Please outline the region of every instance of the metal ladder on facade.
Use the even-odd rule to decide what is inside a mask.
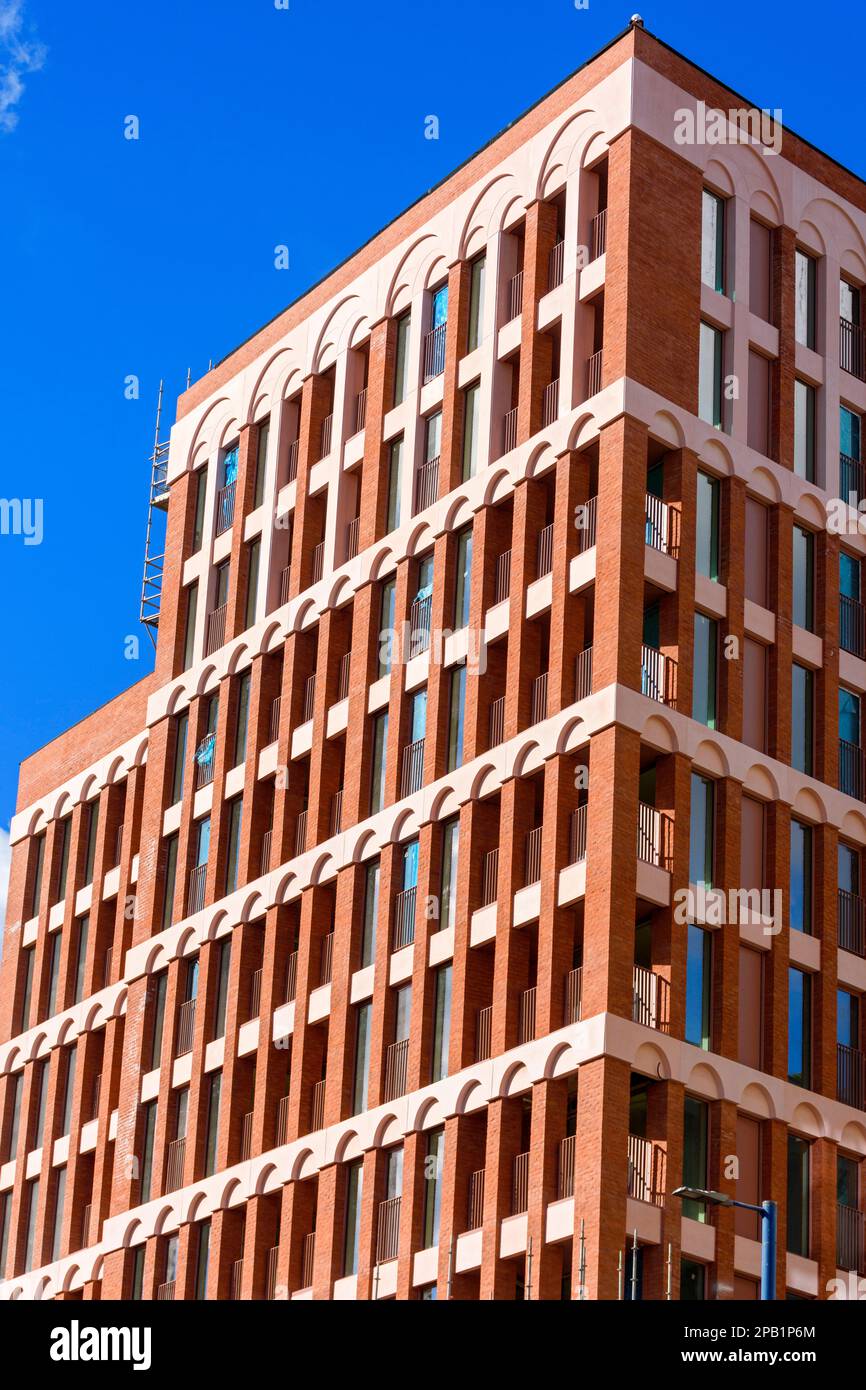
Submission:
[[[169,497],[167,478],[169,442],[160,440],[163,380],[159,385],[153,452],[149,460],[151,468],[148,512],[140,608],[140,621],[145,627],[155,648],[157,639],[165,553],[165,518]]]

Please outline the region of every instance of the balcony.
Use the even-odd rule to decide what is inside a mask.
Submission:
[[[400,797],[404,798],[419,791],[423,783],[423,773],[425,738],[420,738],[404,747],[401,771],[401,786]]]
[[[337,703],[348,698],[350,689],[351,653],[347,652],[340,659],[338,674],[337,691]]]
[[[507,454],[516,447],[517,441],[518,413],[518,408],[514,407],[505,413],[503,420],[503,454]]]
[[[233,1261],[232,1269],[230,1297],[231,1301],[240,1301],[242,1296],[243,1258]]]
[[[281,697],[277,696],[272,702],[269,721],[269,732],[268,739],[269,743],[277,742],[279,734],[279,730],[281,710]]]
[[[854,1271],[860,1276],[866,1275],[866,1214],[856,1208],[839,1204],[836,1209],[837,1213],[837,1267],[846,1271]]]
[[[670,993],[668,980],[647,968],[635,965],[633,969],[633,989],[632,1018],[634,1022],[663,1032],[669,1032],[670,1011],[669,1004]]]
[[[221,535],[232,526],[234,515],[236,482],[233,481],[218,491],[216,503],[216,536]]]
[[[409,616],[410,630],[409,638],[410,642],[410,656],[414,657],[428,650],[430,645],[430,638],[432,603],[432,594],[417,598],[411,603]]]
[[[446,333],[447,323],[442,323],[429,331],[426,335],[424,343],[424,383],[426,384],[444,372],[445,366]]]
[[[278,1263],[279,1255],[279,1245],[269,1248],[268,1254],[266,1278],[266,1300],[270,1301],[274,1301],[276,1297]]]
[[[320,970],[319,985],[323,986],[331,983],[333,964],[333,946],[334,932],[332,931],[322,938],[320,960]]]
[[[260,853],[260,874],[264,875],[269,872],[272,840],[272,829],[268,829],[263,835]]]
[[[320,460],[324,459],[330,454],[332,445],[333,423],[333,414],[331,413],[324,418],[321,425],[320,444]]]
[[[546,428],[558,418],[559,410],[559,379],[557,378],[549,383],[544,389],[542,399],[542,428]]]
[[[858,1049],[837,1043],[837,1099],[851,1106],[862,1110],[866,1109],[866,1053]]]
[[[196,749],[195,758],[196,767],[195,778],[195,784],[196,790],[211,784],[214,778],[215,762],[214,754],[216,738],[215,733],[208,733]]]
[[[839,641],[842,649],[862,659],[866,658],[866,607],[859,601],[845,595],[840,595],[839,622],[840,630]]]
[[[532,829],[526,834],[525,849],[525,886],[530,886],[541,881],[541,861],[543,828],[539,826]]]
[[[385,1075],[383,1099],[386,1104],[405,1095],[407,1086],[407,1074],[409,1038],[393,1042],[386,1050],[385,1063]]]
[[[102,1074],[98,1073],[94,1079],[93,1093],[92,1098],[92,1110],[89,1119],[98,1119],[101,1091]]]
[[[598,350],[587,359],[587,398],[591,398],[601,390],[602,380],[602,371],[603,355],[602,350]]]
[[[656,1144],[644,1138],[629,1133],[628,1138],[628,1196],[640,1201],[656,1205],[663,1205],[665,1189],[665,1156],[663,1150]]]
[[[166,1193],[175,1191],[182,1187],[184,1182],[185,1137],[181,1137],[169,1143],[167,1152],[166,1175],[166,1184],[165,1189]]]
[[[658,650],[647,645],[641,645],[641,693],[648,698],[655,700],[672,708],[676,708],[677,663],[670,657]]]
[[[314,671],[306,680],[304,688],[304,698],[301,723],[306,723],[313,719],[315,707],[316,675]]]
[[[307,835],[307,809],[305,808],[298,814],[295,833],[295,855],[298,856],[304,853],[306,849]]]
[[[360,433],[365,427],[366,419],[367,389],[365,386],[355,397],[354,434]]]
[[[575,700],[578,701],[588,697],[592,692],[592,647],[587,647],[577,655],[575,667]]]
[[[843,739],[839,739],[839,758],[838,781],[839,788],[843,793],[863,801],[866,789],[866,750]]]
[[[376,1251],[376,1264],[397,1258],[399,1245],[399,1235],[401,1204],[401,1197],[397,1196],[379,1203],[378,1213]]]
[[[156,1301],[174,1301],[175,1297],[176,1281],[169,1281],[158,1285],[156,1293]]]
[[[103,960],[103,986],[107,986],[111,981],[112,977],[113,957],[113,947],[109,946],[105,952]]]
[[[360,517],[356,516],[347,524],[346,531],[346,558],[347,562],[355,558],[359,551],[359,537]]]
[[[280,1146],[288,1143],[289,1125],[289,1110],[290,1096],[283,1096],[279,1102],[276,1130],[276,1144]]]
[[[205,654],[207,656],[218,650],[224,644],[227,612],[228,605],[225,603],[218,608],[214,610],[207,616],[206,627]]]
[[[663,814],[645,803],[640,802],[638,809],[638,833],[637,856],[640,861],[658,868],[669,869],[670,863],[670,844],[672,837],[672,822],[669,816]]]
[[[504,736],[505,697],[501,696],[491,702],[489,710],[489,732],[488,747],[494,748],[503,742]]]
[[[553,534],[554,528],[551,522],[538,534],[536,553],[536,570],[537,578],[541,578],[552,572],[553,564]]]
[[[480,1230],[483,1223],[485,1180],[485,1168],[473,1172],[469,1177],[467,1207],[467,1231]]]
[[[343,788],[339,788],[331,798],[329,820],[329,832],[332,837],[341,833],[342,821]]]
[[[280,593],[279,604],[282,606],[289,601],[290,591],[290,566],[287,565],[281,572],[280,581]]]
[[[583,509],[583,524],[580,528],[579,535],[578,553],[582,554],[596,546],[597,530],[597,496],[589,499],[581,505]]]
[[[536,1033],[536,1009],[537,991],[535,986],[521,993],[518,1022],[518,1045],[523,1045],[535,1039]]]
[[[114,848],[114,858],[113,862],[114,866],[118,866],[121,862],[122,854],[122,844],[123,840],[124,824],[120,822],[115,833]]]
[[[485,853],[482,875],[482,899],[481,906],[486,907],[497,901],[498,885],[499,848],[497,847]]]
[[[415,479],[414,514],[418,513],[433,505],[438,498],[440,456],[436,455],[417,468]]]
[[[840,452],[840,496],[842,500],[850,505],[857,507],[866,495],[866,465],[860,460]]]
[[[206,884],[207,864],[202,864],[192,869],[190,873],[187,906],[187,915],[191,916],[200,911],[204,907]]]
[[[182,1002],[178,1012],[177,1039],[175,1057],[180,1057],[192,1052],[195,1028],[196,998]]]
[[[604,255],[606,250],[606,232],[607,208],[600,210],[592,220],[590,228],[590,262],[594,261]]]
[[[530,723],[534,725],[546,719],[548,703],[548,672],[543,672],[534,679],[532,689]]]
[[[565,981],[564,1027],[580,1021],[582,1001],[582,967],[575,967],[567,975]]]
[[[669,510],[667,504],[661,499],[650,494],[646,494],[645,502],[646,514],[645,544],[663,554],[668,554],[670,549],[669,542]]]
[[[284,1002],[288,1003],[292,1002],[296,999],[297,987],[297,976],[298,954],[297,950],[290,954],[287,964],[286,979],[285,998]]]
[[[475,1061],[480,1062],[489,1060],[492,1054],[492,1004],[476,1012],[476,1030]]]
[[[864,351],[864,330],[859,324],[855,324],[844,318],[840,318],[840,364],[842,369],[862,381],[866,380],[866,351]]]
[[[566,1137],[560,1142],[558,1167],[557,1200],[562,1200],[574,1196],[574,1182],[576,1135],[571,1135]]]
[[[394,915],[392,945],[392,951],[399,951],[414,942],[415,934],[416,886],[412,886],[397,893],[394,902]]]
[[[528,1186],[530,1153],[526,1152],[518,1155],[514,1158],[512,1172],[512,1191],[511,1214],[516,1215],[524,1213],[528,1210]]]
[[[554,245],[549,254],[548,261],[548,292],[554,290],[562,284],[564,277],[564,241],[560,240]]]
[[[254,1113],[251,1111],[244,1114],[242,1125],[241,1146],[240,1161],[245,1162],[249,1161],[252,1156],[252,1133]]]
[[[508,549],[497,557],[496,565],[493,602],[494,606],[508,599],[510,595],[511,565],[512,551]]]
[[[287,482],[291,483],[295,481],[297,477],[299,453],[299,439],[297,438],[289,444],[287,460]]]
[[[315,546],[312,556],[311,579],[311,584],[316,584],[322,580],[324,569],[324,554],[325,544],[323,539]]]
[[[523,270],[516,273],[509,282],[508,295],[508,321],[510,322],[521,315],[523,303]]]
[[[580,863],[586,859],[587,851],[587,805],[584,804],[576,808],[571,812],[569,829],[569,865]]]
[[[862,958],[866,958],[866,899],[858,895],[838,888],[837,904],[838,946]]]
[[[302,1288],[312,1288],[314,1270],[316,1233],[313,1231],[304,1237],[302,1248],[301,1269]]]
[[[311,1103],[311,1130],[315,1132],[323,1127],[326,1081],[324,1078],[314,1084]]]
[[[260,1018],[261,1007],[262,967],[254,971],[251,977],[250,986],[249,1008],[247,1021]]]

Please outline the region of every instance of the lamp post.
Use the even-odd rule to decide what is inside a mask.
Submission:
[[[776,1294],[777,1204],[773,1201],[764,1201],[760,1206],[736,1200],[723,1193],[711,1190],[682,1186],[674,1190],[672,1195],[682,1199],[686,1198],[726,1207],[738,1208],[754,1212],[761,1218],[761,1274],[760,1297],[761,1301],[775,1301]]]

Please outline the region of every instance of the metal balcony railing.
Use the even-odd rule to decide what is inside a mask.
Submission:
[[[512,550],[508,549],[497,557],[496,565],[494,591],[494,605],[504,601],[510,596]]]
[[[583,509],[583,524],[580,528],[578,549],[579,553],[583,553],[595,547],[597,532],[597,497],[592,497],[581,504]]]
[[[860,1110],[866,1109],[866,1053],[858,1049],[842,1044],[837,1044],[837,1099]]]
[[[838,785],[842,792],[857,799],[864,800],[864,791],[866,791],[866,751],[858,746],[843,739],[839,739]]]
[[[426,334],[424,346],[424,380],[425,384],[444,372],[445,368],[446,344],[446,335],[447,323],[442,323],[432,329]]]
[[[276,1131],[276,1145],[283,1145],[288,1142],[289,1124],[289,1114],[290,1096],[284,1096],[280,1099],[278,1109]]]
[[[517,441],[518,408],[514,407],[506,412],[503,418],[503,454],[507,454],[516,447]]]
[[[411,603],[409,616],[410,628],[410,650],[412,658],[429,649],[430,643],[431,616],[432,608],[432,593],[421,598],[417,598]]]
[[[407,1073],[409,1038],[393,1042],[386,1050],[385,1063],[384,1101],[389,1102],[405,1095],[407,1084]]]
[[[485,1180],[485,1169],[483,1168],[472,1173],[469,1178],[467,1208],[467,1230],[479,1230],[483,1224]]]
[[[569,829],[569,865],[575,864],[585,861],[587,853],[587,805],[585,804],[574,809],[571,813]]]
[[[401,798],[408,796],[420,790],[423,783],[423,773],[425,738],[420,738],[404,747],[401,771]]]
[[[234,516],[236,483],[233,481],[218,491],[216,505],[216,536],[221,535],[232,526]]]
[[[337,688],[337,703],[349,697],[350,688],[351,658],[351,653],[347,652],[341,656],[339,666]]]
[[[175,1301],[176,1281],[169,1281],[159,1285],[157,1289],[156,1298],[157,1301]]]
[[[538,826],[526,833],[525,850],[525,886],[529,886],[540,881],[541,877],[542,827]]]
[[[664,1201],[665,1184],[664,1177],[664,1154],[659,1146],[642,1137],[628,1134],[628,1195],[637,1200],[661,1206]]]
[[[840,318],[840,364],[843,370],[853,375],[862,381],[866,379],[866,350],[864,350],[864,329],[859,324],[855,324],[844,318]]]
[[[367,388],[363,388],[357,395],[355,401],[355,408],[354,431],[357,434],[365,428],[366,420],[367,392]]]
[[[838,888],[837,901],[838,946],[861,957],[866,957],[866,899],[858,895]]]
[[[269,872],[270,866],[271,847],[273,834],[272,829],[268,829],[263,834],[260,855],[260,874],[263,875]]]
[[[419,466],[416,470],[414,496],[414,514],[418,513],[433,505],[438,498],[439,486],[439,478],[440,456],[437,455]]]
[[[508,321],[511,321],[521,315],[523,304],[523,271],[519,270],[510,280],[508,294]]]
[[[359,537],[360,517],[357,516],[348,522],[346,529],[346,558],[348,562],[357,556],[359,548]]]
[[[504,725],[505,697],[501,696],[492,701],[489,710],[489,747],[494,748],[504,741]]]
[[[276,1297],[278,1263],[279,1255],[279,1245],[269,1248],[268,1255],[266,1277],[266,1299],[269,1301],[274,1301]]]
[[[599,211],[592,220],[590,231],[590,260],[594,261],[606,253],[606,232],[607,210],[606,208]]]
[[[287,470],[287,482],[290,483],[295,481],[297,477],[299,453],[299,439],[297,438],[288,445]]]
[[[173,1192],[184,1186],[185,1137],[181,1137],[169,1143],[167,1151],[166,1176],[166,1192]]]
[[[285,566],[281,572],[280,581],[280,597],[279,602],[281,606],[288,602],[290,593],[290,566]]]
[[[207,616],[206,631],[205,655],[210,655],[224,645],[227,611],[227,602],[213,611]]]
[[[249,1013],[249,1020],[260,1018],[261,1006],[262,968],[260,967],[252,973],[250,984]]]
[[[482,907],[486,907],[497,901],[498,883],[499,848],[495,847],[485,854],[482,873]]]
[[[641,693],[647,697],[672,707],[676,707],[676,686],[677,664],[674,659],[654,648],[644,644],[641,648]]]
[[[580,1021],[582,998],[582,967],[575,967],[567,974],[565,984],[564,1025],[568,1025]]]
[[[298,856],[305,852],[307,839],[307,810],[305,807],[298,815],[296,824],[295,843],[295,855]]]
[[[192,915],[201,910],[204,905],[206,885],[207,864],[203,864],[192,869],[190,873],[187,908],[187,916]]]
[[[101,1090],[102,1074],[100,1073],[95,1076],[94,1081],[92,1099],[92,1110],[89,1119],[97,1119],[99,1114],[99,1109],[101,1094]]]
[[[332,836],[341,833],[342,822],[343,789],[339,788],[331,798],[329,820],[329,831]]]
[[[195,1028],[196,999],[192,998],[181,1003],[178,1013],[176,1058],[192,1052]]]
[[[251,1111],[244,1114],[242,1124],[241,1147],[240,1161],[244,1162],[249,1161],[252,1156],[252,1132],[254,1113]]]
[[[548,672],[543,672],[534,679],[532,689],[530,723],[535,724],[540,722],[547,718]]]
[[[196,751],[195,758],[196,767],[195,778],[195,786],[197,790],[213,782],[215,767],[215,747],[216,737],[215,733],[209,733],[201,741]]]
[[[296,998],[297,984],[298,952],[294,951],[290,955],[287,963],[285,997],[285,1003],[293,1002]]]
[[[544,527],[538,536],[537,541],[536,566],[537,578],[541,578],[552,572],[553,562],[553,535],[554,531],[553,522]]]
[[[326,1082],[324,1078],[314,1084],[311,1107],[311,1131],[317,1131],[323,1127]]]
[[[576,658],[575,681],[575,700],[580,700],[588,697],[592,692],[592,648],[591,646],[578,653]]]
[[[521,993],[518,1023],[518,1044],[523,1045],[534,1040],[536,1033],[536,1002],[537,992],[536,987],[531,987]]]
[[[122,847],[124,827],[124,823],[120,823],[115,833],[114,852],[114,866],[118,866],[121,862],[122,854]]]
[[[640,861],[656,867],[670,869],[670,843],[672,828],[672,823],[669,817],[645,803],[639,802],[637,856]]]
[[[574,1196],[574,1182],[576,1135],[570,1135],[562,1139],[560,1143],[559,1154],[557,1192],[557,1199],[562,1200]]]
[[[312,673],[306,680],[304,690],[304,697],[302,715],[302,723],[306,723],[313,719],[315,707],[316,677],[316,673]]]
[[[231,1291],[230,1295],[231,1301],[241,1301],[243,1270],[243,1266],[244,1262],[242,1258],[233,1262],[232,1268],[231,1285]]]
[[[314,1231],[304,1237],[302,1249],[301,1269],[302,1289],[312,1287],[314,1269],[316,1232]]]
[[[846,595],[840,595],[839,606],[840,645],[842,649],[862,659],[866,656],[866,607],[858,601]]]
[[[415,935],[416,887],[413,886],[396,893],[394,904],[394,915],[392,945],[392,951],[400,950],[414,942]]]
[[[475,1062],[487,1061],[491,1056],[492,1044],[492,1004],[476,1012],[476,1033]]]
[[[850,505],[857,507],[866,495],[866,465],[863,461],[840,452],[840,465],[839,469],[840,481],[840,496],[842,500]]]
[[[378,1210],[376,1253],[376,1263],[381,1263],[398,1258],[401,1204],[401,1196],[396,1197],[380,1202]]]
[[[663,1032],[668,1032],[670,1016],[669,999],[670,993],[668,980],[649,969],[635,965],[633,969],[633,996],[632,1017],[634,1022]]]
[[[334,932],[332,931],[322,938],[320,960],[320,974],[319,985],[331,984],[333,959],[333,944]]]
[[[548,292],[562,284],[564,276],[564,240],[560,240],[553,247],[549,253],[548,262]]]
[[[838,1204],[836,1209],[837,1213],[837,1253],[836,1257],[837,1267],[845,1271],[854,1271],[861,1276],[866,1274],[866,1213],[854,1207]]]
[[[526,1152],[516,1155],[513,1162],[512,1177],[512,1194],[511,1215],[517,1215],[528,1211],[528,1186],[530,1153]]]
[[[601,390],[602,380],[603,352],[599,350],[589,357],[587,361],[587,397],[591,398]]]
[[[663,500],[650,494],[646,494],[645,502],[646,514],[645,544],[650,547],[664,554],[669,552],[669,523],[668,506]]]
[[[103,985],[106,986],[110,983],[112,978],[113,956],[113,947],[109,946],[105,952],[103,962]]]
[[[316,584],[322,580],[324,569],[324,557],[325,543],[323,539],[314,547],[312,558],[311,583]]]
[[[83,1209],[82,1222],[82,1248],[87,1247],[90,1243],[90,1228],[93,1208],[91,1203],[87,1203]]]
[[[542,397],[542,428],[549,426],[558,418],[559,408],[559,379],[557,378],[549,383],[544,389]]]
[[[321,425],[320,446],[320,460],[325,458],[330,454],[332,445],[333,425],[333,414],[331,413],[324,418]]]

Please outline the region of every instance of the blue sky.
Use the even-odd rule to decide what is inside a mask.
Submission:
[[[270,0],[90,0],[83,6],[48,0],[0,0],[0,401],[7,439],[0,496],[43,499],[43,540],[27,547],[20,536],[0,535],[0,576],[7,597],[0,672],[6,694],[0,726],[0,827],[13,812],[19,760],[150,669],[150,644],[137,623],[155,394],[160,375],[166,377],[170,418],[189,365],[197,376],[345,256],[626,26],[634,4],[595,0],[578,10],[572,0],[439,0],[431,7],[399,0],[291,0],[287,12]],[[761,106],[781,107],[786,124],[862,175],[866,174],[859,76],[845,82],[842,56],[863,47],[860,3],[755,5],[753,0],[726,0],[724,6],[654,0],[641,9],[648,28]],[[274,246],[289,245],[290,270],[274,270]],[[423,139],[424,117],[439,116],[440,140]],[[123,382],[132,373],[140,378],[140,399],[126,400]],[[141,635],[139,661],[124,658],[127,635]],[[140,140],[124,140],[124,118],[140,118]]]

